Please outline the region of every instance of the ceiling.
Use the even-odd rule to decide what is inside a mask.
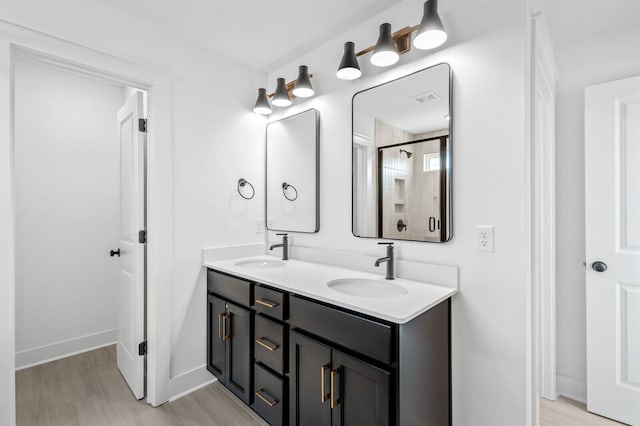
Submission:
[[[618,27],[640,22],[640,0],[541,0],[542,9],[548,25],[552,40],[556,44],[565,42],[608,30]]]
[[[283,0],[270,1],[258,0],[182,0],[178,1],[162,0],[103,0],[113,6],[144,19],[166,31],[218,54],[258,70],[267,72],[327,40],[331,35],[346,31],[351,26],[376,14],[402,0],[329,0],[317,1]]]

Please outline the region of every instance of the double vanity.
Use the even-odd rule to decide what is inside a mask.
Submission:
[[[333,263],[322,257],[304,256],[304,251],[312,248],[296,247],[296,259],[289,260],[287,235],[283,235],[283,243],[270,246],[283,254],[282,260],[267,255],[232,259],[226,255],[204,263],[207,269],[207,368],[229,389],[271,425],[330,426],[442,426],[451,425],[451,297],[457,290],[457,268],[394,260],[393,243],[377,242],[386,245],[386,257],[375,258],[360,254],[334,253]],[[451,173],[452,73],[449,64],[439,64],[355,94],[352,100],[352,233],[354,237],[440,243],[450,242],[453,238]],[[320,229],[319,189],[320,111],[312,109],[270,122],[266,128],[265,224],[269,231],[313,234]],[[443,285],[442,268],[447,269],[453,278]]]
[[[458,290],[453,287],[423,283],[399,278],[388,280],[381,275],[293,259],[284,261],[270,255],[207,262],[207,368],[225,386],[271,425],[449,425],[451,420],[450,341],[450,297]]]

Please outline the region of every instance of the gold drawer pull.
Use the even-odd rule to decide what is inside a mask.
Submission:
[[[256,298],[254,302],[258,304],[269,308],[274,308],[278,306],[279,306],[279,304],[275,302],[265,299],[260,298]]]
[[[326,403],[327,400],[330,395],[326,393],[325,388],[325,380],[326,372],[331,368],[330,364],[326,364],[328,365],[323,365],[321,368],[321,402],[322,404]]]
[[[274,343],[271,344],[267,343],[269,342],[262,337],[260,338],[256,338],[255,341],[256,343],[270,351],[274,351],[278,349],[280,346]]]
[[[265,392],[263,388],[259,390],[255,391],[255,395],[257,396],[264,402],[269,406],[272,407],[278,404],[280,402],[274,398],[271,400],[264,396]]]
[[[335,376],[339,373],[338,369],[334,369],[336,370],[331,370],[330,380],[331,402],[331,407],[332,409],[336,408],[339,404],[340,402],[339,398],[335,398]]]

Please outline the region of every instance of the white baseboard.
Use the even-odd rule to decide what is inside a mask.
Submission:
[[[206,369],[206,365],[201,366],[176,376],[170,379],[170,397],[169,402],[174,401],[195,391],[218,380]]]
[[[113,329],[62,341],[18,352],[16,352],[15,361],[16,370],[20,370],[74,355],[107,346],[117,343],[117,329]]]
[[[558,394],[573,400],[586,404],[586,382],[557,374],[557,381],[556,385]]]

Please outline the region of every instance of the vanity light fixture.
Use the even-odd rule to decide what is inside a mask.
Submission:
[[[311,84],[311,79],[313,74],[308,73],[308,67],[303,65],[300,68],[298,79],[285,83],[285,78],[277,78],[276,91],[267,95],[264,88],[258,89],[258,96],[253,112],[263,115],[269,115],[272,111],[271,104],[280,107],[286,107],[292,105],[292,98],[299,97],[303,98],[313,96],[315,93]],[[269,98],[273,98],[270,105]]]
[[[399,55],[396,49],[396,45],[391,33],[391,24],[387,23],[380,24],[379,36],[372,55],[370,61],[374,66],[385,67],[390,66],[396,63],[399,59]]]
[[[447,34],[438,13],[437,0],[427,0],[424,4],[424,10],[423,17],[419,26],[415,37],[412,44],[417,48],[423,50],[431,49],[441,46],[447,39]]]
[[[336,75],[339,79],[346,80],[354,80],[358,78],[362,75],[357,58],[355,51],[355,47],[354,43],[349,41],[344,44],[344,52],[340,64],[336,73]]]
[[[308,67],[305,65],[301,65],[299,68],[299,73],[293,89],[292,94],[297,97],[306,98],[313,96],[315,93],[310,80],[308,71]]]
[[[353,42],[345,43],[344,53],[336,74],[338,78],[345,80],[354,80],[362,75],[356,58],[373,51],[370,61],[374,66],[385,67],[395,64],[399,60],[399,56],[411,50],[411,33],[417,32],[412,45],[421,50],[433,49],[442,45],[448,38],[438,12],[437,0],[426,0],[423,6],[424,11],[422,19],[419,25],[405,27],[391,34],[391,26],[388,22],[380,25],[379,35],[376,45],[368,47],[353,54]]]
[[[272,101],[273,105],[280,107],[286,107],[291,105],[292,101],[289,95],[284,78],[277,78],[277,84],[274,97]]]
[[[261,115],[268,115],[272,113],[271,106],[268,99],[265,88],[258,88],[258,95],[253,111],[254,112]]]

